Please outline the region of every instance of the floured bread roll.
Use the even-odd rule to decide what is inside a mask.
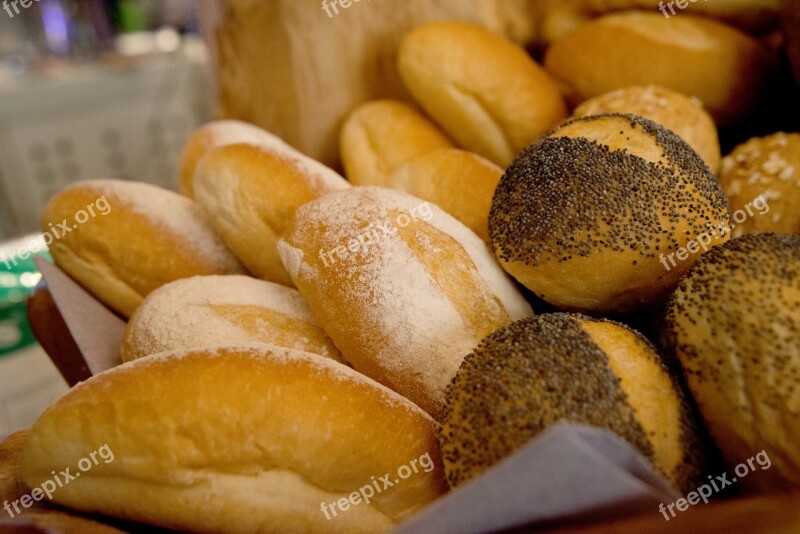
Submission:
[[[74,479],[51,492],[53,502],[75,509],[183,531],[210,532],[385,532],[446,492],[434,421],[409,401],[351,369],[326,358],[266,345],[172,352],[123,364],[81,383],[53,404],[35,423],[23,452],[20,473],[31,489],[53,480],[53,471],[71,468]],[[377,478],[385,476],[390,486]]]
[[[498,265],[487,246],[474,234],[447,213],[427,202],[403,193],[378,187],[359,187],[327,195],[298,209],[294,220],[279,245],[280,254],[294,282],[323,326],[347,360],[357,369],[410,399],[436,418],[441,415],[446,387],[457,371],[464,356],[489,332],[516,319],[532,314],[530,307]]]
[[[196,167],[193,184],[195,199],[205,210],[214,226],[227,244],[254,276],[291,286],[291,281],[278,256],[276,247],[278,238],[297,207],[328,192],[351,187],[349,183],[332,170],[304,156],[273,136],[271,145],[234,144],[214,149],[203,157]]]
[[[339,352],[317,322],[300,293],[295,289],[245,276],[204,276],[180,280],[163,286],[148,296],[131,318],[126,328],[122,346],[122,360],[128,361],[158,353],[181,349],[202,348],[225,345],[242,345],[254,343],[264,343],[320,355],[345,363]]]
[[[44,233],[56,237],[48,246],[58,266],[104,303],[128,318],[148,294],[165,283],[192,276],[216,274],[243,274],[244,270],[213,229],[202,209],[189,199],[175,193],[149,184],[114,180],[94,180],[74,183],[55,195],[44,209],[41,228]]]

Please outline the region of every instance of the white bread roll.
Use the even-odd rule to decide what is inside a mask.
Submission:
[[[331,360],[300,352],[261,345],[168,353],[127,363],[80,383],[48,409],[34,425],[23,454],[20,472],[25,483],[34,488],[53,478],[51,471],[69,469],[80,476],[52,492],[52,501],[71,508],[173,529],[203,532],[384,532],[414,513],[446,491],[436,435],[436,424],[417,406],[353,370]],[[375,491],[370,503],[362,501],[326,519],[321,504],[339,502],[388,473],[391,482],[402,476],[398,470],[416,460],[418,470],[389,488]],[[88,469],[79,471],[82,459],[105,447]],[[427,472],[419,466],[431,465]]]
[[[203,276],[180,280],[163,286],[149,295],[127,323],[122,345],[122,361],[128,361],[159,353],[182,349],[261,343],[312,353],[345,363],[338,351],[314,317],[300,293],[295,289],[245,276]]]
[[[296,208],[328,192],[351,187],[347,181],[335,172],[297,152],[273,135],[271,145],[234,144],[213,149],[202,158],[196,167],[193,183],[195,199],[210,217],[212,223],[226,243],[254,276],[291,286],[291,280],[282,265],[276,249],[277,241]]]
[[[452,147],[452,143],[437,127],[413,107],[403,102],[387,99],[367,102],[354,110],[348,117],[342,129],[340,137],[340,150],[346,176],[355,185],[367,185],[388,186],[388,180],[394,170],[407,161],[436,149]]]
[[[504,168],[519,151],[566,117],[565,103],[554,81],[523,49],[499,35],[478,26],[456,22],[434,22],[417,27],[404,37],[398,53],[398,66],[402,79],[414,98],[425,110],[462,148],[478,153]]]
[[[436,418],[441,415],[446,387],[455,374],[464,356],[489,332],[516,319],[532,314],[530,307],[498,265],[487,246],[472,232],[436,206],[404,193],[377,187],[359,187],[327,195],[298,209],[293,222],[279,245],[280,254],[294,282],[325,329],[353,367],[410,399]]]
[[[41,228],[44,233],[57,238],[48,246],[58,266],[105,304],[126,317],[130,316],[148,294],[165,283],[192,276],[218,274],[243,274],[244,270],[213,229],[203,210],[192,201],[178,194],[149,184],[114,180],[94,180],[74,183],[55,195],[44,209]]]
[[[713,20],[684,13],[669,19],[656,12],[638,12],[632,11],[605,15],[581,26],[551,44],[545,58],[545,67],[562,85],[570,100],[576,104],[595,96],[632,85],[657,85],[699,98],[718,123],[724,125],[736,122],[748,115],[762,95],[774,64],[773,58],[755,39],[735,29]]]

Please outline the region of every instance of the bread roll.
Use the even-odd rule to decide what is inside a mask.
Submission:
[[[763,233],[743,236],[715,249],[703,256],[681,282],[668,305],[666,339],[683,366],[689,386],[711,433],[730,465],[742,463],[764,450],[772,468],[755,470],[739,482],[744,486],[771,489],[800,485],[800,335],[800,236]]]
[[[364,104],[355,109],[348,117],[342,129],[340,140],[341,155],[347,177],[354,185],[367,185],[388,186],[388,179],[396,168],[409,160],[439,148],[451,147],[452,143],[447,138],[437,127],[411,106],[402,102],[391,100],[376,100]]]
[[[408,33],[401,43],[398,56],[398,67],[403,81],[415,99],[438,124],[463,148],[480,154],[504,168],[520,150],[566,117],[566,107],[558,89],[547,73],[522,49],[499,35],[474,25],[455,22],[435,22],[420,26]]]
[[[545,66],[562,84],[572,102],[577,104],[587,99],[613,90],[635,85],[657,85],[699,98],[719,124],[731,124],[748,115],[764,92],[774,61],[755,39],[716,21],[683,13],[668,20],[659,12],[623,12],[603,16],[578,28],[552,44],[546,53]]]
[[[629,87],[603,94],[585,101],[574,110],[573,117],[582,117],[606,113],[628,113],[645,117],[667,128],[684,140],[701,156],[713,173],[718,172],[721,155],[716,127],[710,115],[704,110],[701,102],[696,98],[687,96],[669,89],[652,85]]]
[[[620,324],[578,315],[550,314],[515,322],[491,334],[466,358],[447,392],[447,405],[440,438],[446,475],[451,486],[461,485],[497,463],[553,424],[563,420],[605,428],[618,434],[640,450],[666,478],[683,491],[694,489],[702,478],[705,461],[698,425],[677,379],[669,373],[652,345],[640,334]]]
[[[238,144],[225,146],[212,150],[197,165],[194,177],[194,193],[196,200],[208,214],[212,223],[229,247],[241,260],[251,273],[257,277],[291,286],[291,280],[282,265],[276,249],[277,241],[296,208],[328,192],[350,187],[344,179],[332,170],[298,153],[275,137],[271,146]]]
[[[658,302],[668,294],[701,253],[730,239],[730,221],[727,201],[718,183],[698,155],[685,142],[658,124],[635,115],[606,114],[570,120],[524,150],[506,171],[495,192],[488,225],[495,252],[505,270],[547,302],[566,309],[585,311],[627,311]]]
[[[437,207],[407,194],[377,187],[359,187],[329,194],[300,208],[279,246],[281,256],[297,287],[346,360],[356,369],[412,400],[435,418],[441,415],[445,389],[464,356],[483,336],[502,325],[532,313],[529,306],[499,267],[484,243],[460,223]]]
[[[412,403],[356,372],[327,358],[262,345],[167,353],[130,362],[100,374],[79,385],[57,401],[36,422],[23,452],[21,475],[32,489],[53,478],[52,471],[70,468],[79,476],[51,493],[53,502],[75,509],[180,530],[212,532],[384,532],[446,491],[433,421]],[[352,496],[361,490],[366,497],[372,487],[370,503]],[[87,460],[95,450],[95,461],[85,470]],[[392,487],[378,481],[385,473]]]
[[[312,353],[345,363],[339,352],[322,329],[297,290],[280,285],[244,276],[204,276],[180,280],[163,286],[149,295],[131,318],[126,328],[122,346],[122,361],[128,361],[158,353],[181,349],[202,348],[225,345],[242,345],[261,343]]]
[[[488,244],[488,216],[494,191],[503,173],[502,169],[479,155],[454,148],[442,148],[417,157],[396,169],[387,182],[388,186],[408,193],[437,205],[460,221]]]
[[[276,137],[264,130],[252,124],[236,120],[220,120],[207,123],[194,131],[185,144],[179,164],[179,184],[181,192],[190,198],[194,197],[193,179],[195,168],[200,159],[208,152],[218,147],[243,143],[268,146],[277,144]]]
[[[69,275],[107,305],[128,318],[148,294],[165,283],[191,276],[217,274],[243,274],[244,270],[213,229],[202,209],[185,197],[149,184],[111,180],[94,180],[74,183],[55,195],[44,209],[41,227],[56,263]]]
[[[756,232],[800,233],[800,133],[789,133],[779,132],[765,137],[753,138],[738,146],[723,160],[719,179],[728,197],[734,216],[734,237]]]

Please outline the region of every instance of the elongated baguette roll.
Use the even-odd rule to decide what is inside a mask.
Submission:
[[[108,306],[128,318],[148,294],[165,283],[197,275],[224,274],[243,274],[244,270],[213,229],[203,210],[192,201],[175,193],[149,184],[111,180],[76,182],[55,195],[44,209],[41,227],[56,262],[63,270]]]
[[[475,25],[457,22],[435,22],[420,26],[408,33],[401,43],[398,58],[398,67],[404,83],[418,103],[461,147],[480,154],[504,168],[520,150],[567,117],[565,104],[554,81],[524,50],[499,35]]]
[[[207,123],[194,131],[185,144],[179,164],[179,184],[181,192],[190,198],[194,197],[193,177],[197,163],[207,153],[216,148],[233,144],[239,144],[243,143],[268,146],[278,144],[285,144],[276,137],[258,126],[238,120],[220,120]]]
[[[581,26],[551,44],[545,58],[545,66],[563,85],[571,101],[576,104],[595,96],[628,86],[654,84],[699,98],[719,124],[733,123],[748,115],[763,92],[775,61],[754,38],[716,21],[686,13],[667,19],[658,12],[632,12],[608,14]]]
[[[354,110],[348,117],[342,129],[340,140],[341,155],[347,178],[355,185],[367,185],[388,186],[389,176],[403,163],[436,149],[454,146],[437,127],[410,105],[395,100],[378,100],[365,103]]]
[[[529,306],[497,264],[487,246],[463,225],[437,207],[407,194],[377,187],[359,187],[330,194],[300,208],[279,246],[281,256],[296,285],[325,329],[353,367],[412,400],[435,418],[441,416],[445,388],[457,371],[464,356],[485,335],[508,322],[532,314]]]
[[[434,203],[456,218],[488,244],[488,217],[494,191],[503,173],[501,168],[477,154],[453,148],[443,148],[429,152],[411,160],[397,169],[388,180],[387,186],[409,193],[417,197]]]
[[[338,351],[316,320],[299,292],[295,289],[245,276],[204,276],[180,280],[163,286],[148,296],[131,318],[126,328],[122,346],[122,360],[128,361],[158,353],[182,349],[203,348],[224,345],[240,345],[263,343],[316,354],[345,363]]]
[[[196,168],[194,178],[194,192],[196,200],[207,212],[213,224],[229,247],[241,260],[251,273],[257,277],[291,286],[291,280],[282,265],[276,249],[277,241],[296,208],[328,192],[350,187],[346,180],[330,169],[298,153],[275,137],[275,142],[272,146],[260,145],[235,144],[214,149],[201,159]]]
[[[436,436],[436,424],[414,404],[353,370],[326,358],[265,345],[167,353],[126,363],[81,383],[51,406],[34,424],[20,464],[22,478],[32,489],[53,481],[52,471],[68,468],[77,477],[51,492],[52,501],[64,506],[178,530],[205,532],[385,532],[446,491]],[[378,480],[385,475],[391,487]]]

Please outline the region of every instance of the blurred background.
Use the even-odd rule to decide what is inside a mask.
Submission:
[[[189,133],[212,115],[212,95],[206,50],[198,34],[198,6],[195,0],[9,0],[0,3],[0,435],[31,424],[43,409],[68,388],[51,362],[37,345],[27,325],[25,303],[28,292],[40,281],[32,259],[3,262],[38,231],[39,215],[49,198],[71,181],[90,178],[136,179],[174,189],[178,156]]]

